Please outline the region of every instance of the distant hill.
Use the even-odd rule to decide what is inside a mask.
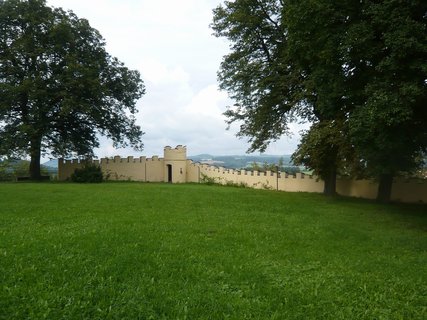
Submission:
[[[223,167],[231,169],[239,169],[248,167],[255,162],[260,165],[265,163],[270,164],[278,164],[282,160],[284,166],[291,166],[292,164],[290,157],[290,155],[242,155],[220,156],[216,156],[208,154],[203,154],[199,155],[189,156],[188,158],[196,162],[204,163],[212,165],[217,166]]]
[[[43,166],[51,168],[56,168],[57,170],[58,166],[58,161],[57,159],[54,159],[50,160],[42,164]]]

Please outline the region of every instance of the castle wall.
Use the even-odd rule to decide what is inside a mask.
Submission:
[[[240,185],[244,185],[248,187],[259,189],[266,189],[293,192],[323,192],[323,182],[315,177],[310,176],[298,173],[295,176],[282,173],[278,175],[275,173],[270,171],[264,172],[254,171],[236,170],[220,168],[206,165],[200,165],[200,173],[203,181],[204,175],[208,178],[213,179],[218,183],[225,184],[230,183]],[[194,170],[198,167],[197,166],[193,166]]]
[[[132,157],[122,158],[119,156],[117,156],[112,159],[104,158],[99,161],[95,159],[94,163],[97,165],[100,165],[104,175],[108,180],[127,180],[142,181],[146,181],[145,168],[147,162],[145,157],[136,158]]]
[[[362,198],[369,199],[375,199],[377,194],[378,184],[371,180],[355,180],[344,178],[338,178],[336,188],[338,194],[346,196]]]
[[[83,163],[76,159],[71,160],[67,160],[59,159],[58,162],[58,180],[63,181],[64,181],[71,177],[71,175],[76,169],[81,168],[83,167]]]
[[[135,158],[131,157],[123,158],[117,156],[112,159],[110,158],[102,158],[99,160],[93,160],[92,163],[100,166],[105,179],[115,181],[124,181],[126,180],[137,181],[163,182],[164,172],[163,167],[164,163],[163,159],[159,158],[156,156],[147,159],[146,157]],[[86,162],[75,159],[73,160],[65,160],[59,159],[58,166],[58,178],[60,181],[64,181],[70,178],[72,173],[78,168],[82,168]]]
[[[290,175],[283,173],[277,174],[271,171],[263,172],[227,169],[193,162],[187,159],[186,148],[182,146],[164,148],[164,159],[157,156],[150,158],[143,157],[137,158],[130,157],[122,158],[118,156],[111,159],[104,158],[93,162],[100,165],[103,172],[110,180],[126,180],[156,182],[168,182],[172,172],[172,183],[184,183],[189,182],[196,183],[209,181],[222,184],[244,185],[251,188],[277,190],[291,192],[312,192],[319,193],[323,192],[324,184],[322,180],[317,177],[302,174]],[[427,203],[427,181],[420,180],[394,179],[391,200],[403,202],[422,202]],[[337,193],[341,195],[370,199],[376,199],[378,183],[371,180],[355,180],[341,178],[337,179]],[[60,159],[58,165],[58,174],[59,180],[63,181],[69,178],[76,168],[82,168],[84,163],[77,160],[64,160]]]
[[[171,148],[170,146],[166,146],[164,149],[165,172],[164,177],[164,182],[169,182],[170,180],[169,174],[172,173],[171,182],[174,183],[187,183],[187,161],[186,148],[180,145],[175,148]],[[171,168],[171,172],[169,172],[168,166],[172,167]]]
[[[157,156],[153,156],[152,158],[148,158],[146,162],[146,180],[144,181],[151,182],[163,182],[164,180],[165,172],[165,168],[164,159]]]
[[[416,179],[407,179],[399,178],[394,181],[391,198],[393,201],[406,202],[418,202],[422,201],[423,203],[427,203],[427,185],[426,180]]]
[[[279,181],[279,190],[290,192],[310,192],[319,193],[323,192],[324,184],[322,180],[316,176],[306,175],[302,173],[296,173],[295,175],[291,175],[284,173],[280,174],[281,178]]]
[[[198,163],[194,163],[193,161],[189,160],[187,160],[186,163],[187,172],[186,173],[186,181],[190,183],[199,183],[200,181],[200,170],[202,165]]]

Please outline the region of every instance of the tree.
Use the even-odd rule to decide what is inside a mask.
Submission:
[[[325,1],[237,0],[233,2],[228,1],[214,10],[213,28],[218,36],[228,37],[232,44],[232,52],[224,58],[218,76],[221,88],[227,91],[236,102],[235,108],[225,111],[229,123],[242,122],[238,136],[247,136],[251,145],[248,151],[264,151],[269,143],[288,133],[288,123],[299,117],[314,121],[331,121],[344,118],[346,110],[345,77],[340,60],[340,45],[343,34],[341,20],[346,15],[345,8],[332,7]],[[322,168],[315,168],[321,172],[325,182],[324,193],[331,195],[335,194],[335,182],[337,169],[329,164]],[[326,141],[326,144],[316,145],[329,153],[328,158],[337,157],[339,153],[327,148],[334,141]],[[325,162],[311,162],[311,165],[325,164]],[[312,14],[317,15],[318,19],[311,20]],[[307,157],[295,157],[303,162]],[[312,152],[312,147],[301,149]],[[337,158],[330,163],[340,163]],[[312,139],[306,139],[303,143],[309,143]]]
[[[235,102],[234,107],[227,110],[225,114],[228,118],[228,123],[239,122],[241,127],[237,136],[249,138],[250,145],[249,152],[258,150],[264,152],[270,141],[275,140],[289,132],[288,125],[299,112],[299,100],[297,96],[299,89],[298,74],[294,73],[292,62],[288,59],[287,52],[286,31],[282,19],[283,2],[278,0],[237,0],[232,2],[228,1],[214,9],[214,17],[212,27],[217,37],[225,37],[230,39],[232,52],[223,58],[218,76],[220,88],[228,92],[230,96]]]
[[[217,36],[227,37],[232,43],[232,52],[224,58],[219,74],[221,88],[227,90],[236,102],[236,106],[225,113],[230,123],[242,121],[238,135],[248,136],[251,143],[249,151],[264,150],[269,142],[288,132],[287,124],[297,115],[315,122],[302,141],[293,159],[314,169],[325,181],[325,194],[335,193],[335,174],[340,171],[349,172],[362,169],[379,179],[378,200],[385,201],[390,199],[393,176],[399,172],[416,169],[427,149],[427,38],[426,16],[427,4],[422,0],[406,1],[395,0],[373,1],[335,0],[281,0],[237,0],[233,2],[227,1],[215,10],[213,26]]]
[[[349,141],[348,129],[346,125],[343,121],[335,120],[331,121],[319,121],[313,124],[309,131],[305,132],[302,136],[301,142],[296,151],[292,156],[293,162],[297,164],[303,164],[308,168],[313,169],[314,173],[326,181],[325,186],[325,193],[331,195],[335,193],[336,187],[336,178],[337,174],[350,176],[361,175],[362,167],[356,152]]]
[[[345,60],[350,72],[351,82],[360,84],[353,89],[353,94],[357,96],[359,101],[355,109],[349,116],[349,124],[352,141],[361,156],[366,162],[368,171],[379,180],[378,200],[386,202],[390,200],[393,177],[401,171],[412,171],[422,164],[422,156],[427,150],[427,25],[426,21],[427,3],[419,0],[413,1],[386,0],[378,2],[365,1],[359,20],[354,22],[348,33],[345,45],[348,49],[345,53]]]
[[[78,18],[75,14],[47,6],[45,0],[0,0],[0,155],[17,156],[31,156],[30,175],[34,180],[40,178],[40,158],[42,154],[50,153],[54,156],[68,156],[72,154],[80,156],[92,155],[93,149],[99,145],[98,134],[104,135],[113,140],[114,146],[119,147],[130,145],[138,149],[143,147],[141,140],[142,132],[135,119],[136,102],[145,92],[139,72],[127,69],[122,62],[108,54],[105,49],[105,42],[98,31],[91,27],[87,20]]]
[[[312,0],[302,1],[288,0],[285,10],[285,17],[288,29],[288,40],[289,56],[302,75],[300,86],[304,89],[302,93],[305,103],[311,106],[313,124],[309,131],[305,133],[293,157],[294,162],[309,167],[325,181],[324,188],[324,193],[333,196],[336,192],[336,180],[337,174],[350,170],[349,166],[354,164],[355,153],[351,154],[354,150],[348,145],[348,131],[346,123],[346,117],[353,107],[345,65],[342,56],[344,50],[343,43],[352,19],[360,2],[349,0]]]
[[[426,19],[427,5],[424,0],[407,2],[398,0],[372,1],[339,1],[311,0],[309,1],[290,1],[286,9],[289,34],[288,43],[294,58],[306,73],[303,86],[310,88],[316,103],[316,112],[320,121],[335,121],[341,119],[347,129],[340,131],[347,136],[341,151],[337,150],[336,154],[342,156],[342,168],[347,169],[352,165],[357,165],[350,170],[359,169],[361,163],[365,164],[365,172],[379,180],[378,201],[390,201],[393,177],[400,172],[413,170],[418,167],[427,147],[427,115],[425,106],[427,101],[427,36]],[[300,155],[306,150],[311,162],[316,159],[314,145],[303,146],[317,141],[312,137],[328,136],[329,132],[322,130],[302,140]],[[339,135],[329,142],[340,142]],[[323,141],[326,149],[332,146]],[[325,152],[317,152],[317,156],[325,155]],[[314,131],[319,131],[319,127],[313,127]],[[330,159],[323,164],[334,162]],[[334,148],[340,143],[333,143]],[[359,156],[360,161],[353,161]]]

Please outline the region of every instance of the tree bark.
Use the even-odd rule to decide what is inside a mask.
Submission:
[[[382,174],[380,177],[377,196],[377,201],[384,203],[386,203],[390,202],[391,198],[391,194],[393,181],[393,174]]]
[[[30,179],[33,180],[41,180],[41,166],[40,162],[41,156],[41,139],[37,138],[35,138],[31,140],[30,151],[30,158],[31,156],[30,166],[29,171],[30,169]]]
[[[335,196],[336,194],[336,179],[337,175],[336,168],[331,168],[324,180],[324,189],[323,193],[328,196]]]

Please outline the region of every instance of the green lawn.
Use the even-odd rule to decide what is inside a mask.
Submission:
[[[329,199],[317,194],[291,193],[216,186],[125,183],[109,183],[97,185],[10,183],[0,185],[0,319],[340,319],[427,319],[427,206],[381,205],[372,202],[348,199]]]

